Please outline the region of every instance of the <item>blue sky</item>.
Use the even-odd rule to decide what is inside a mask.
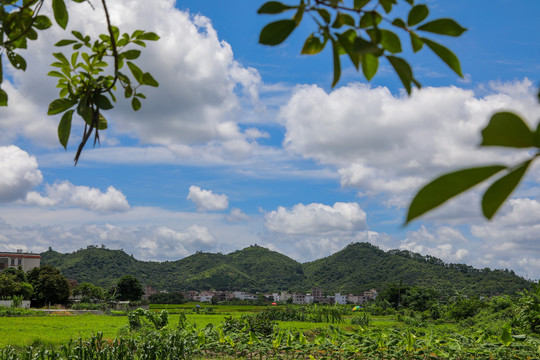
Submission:
[[[308,19],[282,46],[266,47],[258,44],[258,32],[267,23],[287,16],[260,16],[255,13],[263,1],[151,0],[136,2],[118,1],[111,7],[113,22],[126,32],[141,28],[159,33],[161,40],[147,47],[139,63],[161,83],[158,89],[149,89],[141,111],[134,114],[122,100],[107,115],[110,125],[99,148],[87,147],[75,168],[72,160],[83,127],[75,124],[67,151],[63,150],[55,136],[59,118],[45,116],[48,103],[56,97],[54,79],[46,78],[56,40],[67,36],[58,28],[49,30],[24,54],[30,65],[26,72],[10,72],[2,87],[10,94],[10,106],[0,111],[0,246],[7,250],[23,249],[38,252],[49,248],[68,253],[95,243],[122,249],[143,260],[176,260],[200,250],[229,252],[257,243],[304,262],[327,256],[354,241],[369,241],[385,250],[399,248],[436,256],[448,262],[462,262],[478,267],[507,268],[534,280],[540,278],[540,246],[537,238],[540,214],[540,173],[537,167],[530,169],[527,179],[491,223],[480,217],[479,188],[406,227],[402,226],[408,202],[422,184],[440,174],[461,167],[494,162],[513,163],[527,154],[497,149],[478,150],[479,133],[493,112],[509,108],[523,115],[533,127],[540,118],[540,107],[534,97],[540,80],[540,32],[536,18],[540,8],[538,1],[427,1],[431,18],[452,17],[469,30],[459,38],[439,38],[460,57],[464,79],[460,79],[426,49],[407,56],[423,89],[406,96],[396,75],[384,61],[372,82],[368,84],[343,57],[342,81],[332,90],[331,53],[326,50],[316,56],[301,56],[302,41],[315,29]],[[88,32],[105,31],[100,8],[92,12],[83,5],[72,4],[70,28]]]

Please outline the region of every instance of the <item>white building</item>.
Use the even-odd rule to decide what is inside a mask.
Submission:
[[[337,304],[343,305],[347,304],[347,296],[345,295],[341,295],[340,293],[336,293],[334,297],[334,303]]]
[[[292,300],[293,304],[304,304],[305,302],[305,295],[301,293],[296,292],[292,294]]]
[[[18,249],[17,252],[0,252],[0,271],[4,269],[11,268],[16,268],[21,267],[23,271],[27,272],[32,269],[40,266],[40,261],[41,257],[39,254],[29,253],[24,253],[22,250]]]
[[[236,291],[234,292],[233,293],[233,297],[242,300],[256,300],[259,298],[255,295],[245,293],[247,292]]]

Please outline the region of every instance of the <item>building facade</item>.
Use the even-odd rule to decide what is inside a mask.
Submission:
[[[17,250],[17,252],[0,252],[0,271],[9,268],[16,268],[21,267],[23,271],[27,272],[32,269],[40,266],[40,261],[41,257],[39,254],[29,253],[25,253],[21,250]]]

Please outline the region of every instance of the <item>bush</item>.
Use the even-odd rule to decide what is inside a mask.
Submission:
[[[274,333],[276,327],[276,323],[270,320],[266,317],[258,315],[242,315],[240,319],[231,317],[225,318],[223,329],[226,332],[237,332],[241,331],[250,332],[267,337],[271,337]]]
[[[364,312],[361,312],[352,317],[350,321],[352,325],[359,325],[365,327],[369,326],[371,323],[371,319],[368,313]]]

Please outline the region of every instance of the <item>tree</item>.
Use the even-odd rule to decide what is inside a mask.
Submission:
[[[22,296],[26,300],[30,299],[33,293],[33,287],[27,282],[25,276],[22,280],[9,269],[6,269],[0,273],[0,298],[11,298],[14,296]]]
[[[67,278],[56,268],[50,265],[42,265],[42,266],[34,268],[28,272],[28,278],[30,283],[33,287],[35,292],[34,297],[39,305],[54,304],[58,304],[65,303],[70,294],[70,287]]]
[[[136,301],[140,300],[144,292],[141,284],[138,279],[131,275],[124,275],[118,282],[116,289],[116,295],[119,300],[126,301]]]
[[[138,58],[142,51],[133,49],[133,45],[144,47],[146,41],[156,41],[160,37],[154,33],[138,30],[130,34],[125,33],[121,35],[119,29],[111,24],[106,1],[101,0],[107,25],[107,34],[101,34],[97,40],[92,41],[91,37],[76,31],[72,31],[73,38],[58,41],[55,46],[72,46],[74,52],[69,61],[63,53],[52,53],[57,60],[51,65],[59,70],[50,71],[48,75],[58,78],[59,98],[49,104],[48,115],[63,114],[58,129],[59,142],[66,148],[71,130],[72,119],[75,112],[82,118],[85,123],[82,139],[75,157],[75,165],[88,139],[94,133],[94,146],[99,140],[99,130],[107,129],[107,121],[101,112],[114,108],[111,102],[116,102],[115,91],[118,83],[123,88],[125,98],[131,98],[132,107],[136,112],[141,106],[141,99],[146,97],[138,90],[142,85],[158,86],[158,82],[148,73],[143,71],[132,61]],[[28,41],[38,40],[38,32],[52,27],[51,19],[40,13],[46,0],[26,0],[21,3],[17,0],[7,0],[0,3],[0,57],[4,51],[10,63],[16,69],[25,71],[27,65],[25,60],[17,51],[28,48]],[[63,0],[52,0],[52,8],[56,23],[65,30],[70,16]],[[7,93],[0,88],[0,106],[7,106],[8,98]],[[121,71],[126,63],[132,77]],[[77,3],[86,3],[93,8],[92,4],[86,0],[71,0]],[[0,58],[0,86],[3,80],[1,57]],[[105,61],[108,57],[112,58],[111,62]],[[80,48],[86,50],[79,53]]]
[[[84,282],[77,286],[73,290],[73,295],[78,295],[82,296],[82,302],[97,302],[105,299],[105,295],[103,290],[101,287],[94,285],[90,283]]]

